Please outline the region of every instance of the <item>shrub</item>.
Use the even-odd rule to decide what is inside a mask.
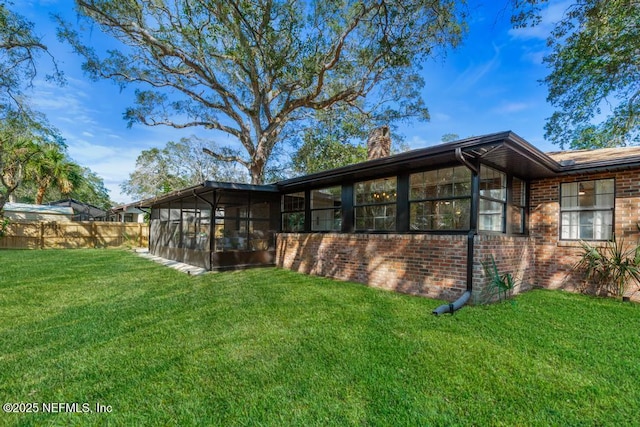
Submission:
[[[596,294],[606,294],[621,297],[625,295],[632,283],[640,285],[640,246],[625,248],[624,239],[616,239],[615,234],[611,240],[600,246],[594,246],[581,240],[582,250],[579,261],[574,265],[573,269],[583,273],[585,278],[595,286]]]
[[[492,254],[489,262],[484,260],[482,263],[488,282],[483,292],[483,298],[484,302],[491,302],[496,300],[501,301],[508,299],[512,296],[513,290],[517,284],[517,280],[509,273],[500,274],[495,261],[495,259]]]

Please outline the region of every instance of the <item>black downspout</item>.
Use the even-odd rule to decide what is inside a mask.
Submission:
[[[455,302],[448,304],[444,304],[434,309],[432,313],[436,315],[447,313],[453,313],[461,308],[468,302],[472,294],[473,286],[474,237],[477,234],[479,205],[479,166],[478,162],[472,163],[462,155],[461,148],[457,148],[455,153],[458,160],[471,170],[472,175],[471,184],[470,228],[467,235],[467,253],[466,276],[466,290]]]

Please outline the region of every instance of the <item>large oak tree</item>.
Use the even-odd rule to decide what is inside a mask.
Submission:
[[[182,0],[142,2],[135,0],[76,0],[80,23],[95,25],[122,43],[119,49],[97,52],[83,36],[83,30],[61,21],[61,34],[85,60],[84,68],[92,77],[112,79],[122,85],[138,84],[136,104],[124,113],[129,123],[180,128],[201,127],[230,135],[245,148],[242,156],[213,152],[218,159],[238,162],[247,167],[253,183],[261,183],[268,163],[276,146],[292,128],[292,124],[313,115],[313,111],[331,109],[337,107],[351,109],[365,116],[394,120],[406,117],[429,117],[419,92],[424,83],[417,73],[423,60],[459,43],[463,30],[464,15],[460,2],[451,0],[388,0],[368,1],[330,0],[320,1],[270,0],[210,1]]]
[[[640,142],[640,2],[636,0],[577,0],[569,4],[561,20],[556,23],[547,43],[551,50],[544,60],[551,70],[545,81],[549,89],[548,100],[556,109],[545,125],[545,137],[562,147],[581,148],[594,148],[626,145]],[[512,19],[518,27],[541,23],[541,9],[547,4],[547,0],[513,0],[517,12]]]

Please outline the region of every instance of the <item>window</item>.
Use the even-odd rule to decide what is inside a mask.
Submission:
[[[524,223],[525,219],[526,197],[526,183],[519,178],[513,177],[511,189],[512,191],[511,202],[509,208],[509,212],[510,232],[516,234],[522,234],[525,230]]]
[[[466,167],[461,166],[411,174],[410,179],[410,230],[460,230],[469,229],[470,222],[471,173]]]
[[[565,183],[561,185],[561,239],[607,240],[611,238],[613,230],[613,212],[615,200],[615,184],[614,179],[599,180]]]
[[[305,215],[305,192],[299,192],[297,193],[285,194],[282,198],[282,230],[285,232],[300,232],[304,231]]]
[[[355,212],[355,226],[356,230],[384,231],[394,231],[396,227],[396,213],[397,181],[396,177],[386,178],[356,183],[354,188],[355,198],[354,208]]]
[[[481,164],[480,173],[480,192],[479,215],[479,221],[478,228],[482,231],[489,231],[504,232],[504,224],[506,200],[506,174]]]
[[[320,189],[311,191],[311,227],[312,231],[340,231],[342,221],[341,198],[341,186]]]

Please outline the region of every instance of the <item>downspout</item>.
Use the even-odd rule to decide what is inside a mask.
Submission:
[[[479,203],[479,171],[477,166],[464,157],[460,148],[456,148],[455,152],[456,158],[472,172],[471,189],[470,224],[470,228],[467,235],[467,253],[466,276],[466,290],[455,302],[448,304],[443,304],[432,311],[433,315],[438,315],[446,313],[453,313],[463,307],[469,300],[472,294],[473,272],[474,246],[474,238],[477,233],[477,223]]]

